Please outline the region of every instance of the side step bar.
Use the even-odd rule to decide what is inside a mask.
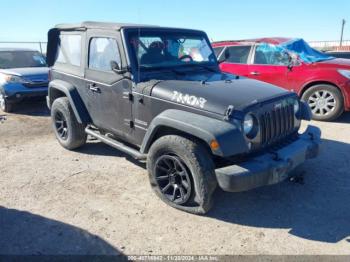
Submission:
[[[138,160],[144,160],[146,159],[146,155],[141,153],[137,150],[124,144],[109,137],[102,135],[88,127],[87,128],[86,126],[85,131],[87,134],[92,136],[104,143],[125,153],[132,156],[134,158]]]

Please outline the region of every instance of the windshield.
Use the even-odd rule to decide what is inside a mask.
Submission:
[[[141,30],[133,32],[129,35],[129,40],[131,43],[133,55],[141,69],[147,69],[173,67],[179,67],[187,65],[217,65],[217,61],[215,56],[205,35],[202,34],[174,32],[157,32]]]
[[[39,52],[35,51],[0,51],[0,69],[18,68],[33,67],[46,67],[46,64],[45,59]]]
[[[286,49],[297,54],[302,60],[308,63],[312,63],[317,62],[334,59],[335,58],[331,56],[321,52],[311,47],[302,39],[294,39],[292,40],[287,42],[280,45],[281,47]]]

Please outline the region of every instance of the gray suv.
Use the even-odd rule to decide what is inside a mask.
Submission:
[[[212,205],[212,194],[218,186],[226,191],[237,192],[280,182],[291,176],[293,170],[306,160],[317,156],[320,140],[320,130],[310,125],[302,135],[298,132],[302,119],[310,120],[311,115],[308,106],[299,100],[297,95],[272,85],[220,72],[216,58],[207,36],[203,31],[140,25],[91,22],[84,22],[79,24],[62,24],[56,26],[48,32],[47,62],[51,69],[47,102],[51,112],[53,129],[60,144],[70,150],[83,146],[89,135],[141,161],[146,161],[151,185],[157,195],[170,206],[196,214],[205,214]]]

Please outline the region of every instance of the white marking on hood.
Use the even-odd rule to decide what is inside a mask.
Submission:
[[[202,97],[198,97],[193,95],[188,94],[184,94],[180,92],[176,91],[173,91],[173,95],[171,100],[182,104],[186,104],[192,106],[201,107],[199,108],[204,108],[205,104],[207,101],[206,99]]]

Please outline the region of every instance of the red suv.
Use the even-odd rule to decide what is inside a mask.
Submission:
[[[350,108],[350,59],[341,59],[335,58],[326,53],[322,53],[312,48],[303,39],[277,38],[264,38],[260,39],[237,41],[225,41],[213,43],[213,47],[220,63],[220,66],[222,71],[263,81],[279,86],[298,93],[301,98],[308,103],[312,111],[314,120],[321,120],[330,121],[335,119],[341,115],[344,110],[349,112]]]

